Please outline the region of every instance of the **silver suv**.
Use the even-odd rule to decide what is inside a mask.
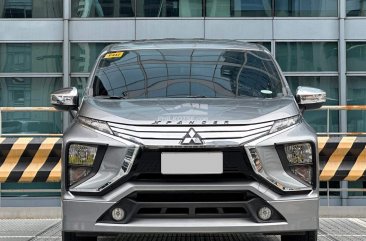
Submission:
[[[277,64],[268,50],[259,45],[233,41],[207,40],[159,40],[154,41],[138,41],[110,45],[102,51],[91,74],[80,105],[76,88],[68,88],[57,91],[51,95],[51,102],[56,108],[70,112],[75,119],[63,136],[63,160],[62,191],[63,217],[63,240],[96,240],[99,234],[136,233],[249,233],[280,234],[283,241],[317,241],[319,198],[317,140],[313,130],[303,119],[302,112],[307,109],[319,108],[325,101],[325,93],[317,89],[299,86],[294,97]]]

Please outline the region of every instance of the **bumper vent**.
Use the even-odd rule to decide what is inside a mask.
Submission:
[[[152,218],[156,219],[163,218],[244,218],[250,219],[255,222],[263,222],[257,218],[257,211],[264,206],[269,206],[269,204],[259,197],[249,191],[203,191],[197,192],[193,191],[177,192],[134,192],[115,205],[100,218],[99,222],[116,223],[111,218],[111,210],[118,207],[126,211],[126,218],[119,223],[127,223],[135,219],[148,219]],[[283,221],[284,220],[275,209],[271,208],[271,210],[274,214],[269,222]]]

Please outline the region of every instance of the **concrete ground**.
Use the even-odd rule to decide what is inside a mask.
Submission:
[[[61,241],[61,219],[0,219],[0,241]],[[278,236],[247,235],[243,234],[197,234],[193,235],[189,234],[178,234],[174,235],[170,234],[164,234],[160,235],[156,234],[147,234],[143,235],[125,235],[114,238],[101,237],[98,241],[184,241],[268,241],[280,241]],[[320,222],[319,241],[366,241],[366,219],[362,218],[321,218]]]

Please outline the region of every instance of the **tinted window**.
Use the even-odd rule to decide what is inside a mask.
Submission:
[[[347,71],[366,71],[366,42],[348,42],[347,45],[347,57],[346,61],[347,67]]]
[[[97,58],[104,47],[110,44],[111,43],[71,43],[71,48],[70,52],[71,56],[71,62],[70,64],[71,68],[71,72],[90,72]]]
[[[275,12],[276,16],[285,17],[334,17],[338,16],[338,0],[275,0]]]
[[[184,97],[189,96],[226,97],[247,96],[264,98],[282,96],[282,83],[271,56],[265,52],[253,51],[219,50],[185,49],[178,50],[166,49],[147,50],[116,52],[112,59],[108,54],[101,60],[94,79],[94,95],[99,96],[122,96],[128,98]]]
[[[84,18],[91,17],[134,17],[135,15],[134,10],[134,6],[133,1],[129,0],[72,0],[72,17],[80,17]]]
[[[58,43],[5,43],[0,45],[0,72],[6,72],[10,73],[17,72],[36,72],[40,73],[51,72],[62,72],[62,44]]]
[[[88,17],[160,17],[198,17],[202,16],[203,8],[202,0],[149,0],[147,1],[141,0],[91,0],[87,1],[83,0],[72,0],[72,16],[85,18]]]
[[[347,17],[348,16],[366,16],[366,0],[346,0]]]
[[[202,17],[202,0],[150,0],[148,1],[136,1],[136,9],[137,17]]]
[[[62,18],[63,10],[63,0],[0,0],[0,18]]]
[[[206,16],[209,17],[268,17],[272,16],[272,0],[206,0]]]
[[[366,76],[347,76],[347,105],[366,105]],[[365,123],[366,115],[366,111],[347,111],[347,130],[351,132],[364,132],[366,128],[366,121]]]
[[[283,71],[296,72],[307,71],[311,72],[328,71],[338,71],[338,46],[337,42],[276,42],[276,58],[281,67]]]
[[[0,106],[23,107],[50,106],[49,97],[52,92],[58,89],[62,88],[62,78],[51,78],[53,77],[41,78],[14,77],[12,78],[0,78]],[[10,112],[2,113],[2,133],[9,133],[62,133],[62,121],[60,112],[31,112]]]

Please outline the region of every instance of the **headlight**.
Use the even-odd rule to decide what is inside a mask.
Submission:
[[[299,115],[288,118],[282,119],[275,121],[269,133],[273,133],[284,129],[299,123],[301,122],[301,116]]]
[[[74,143],[69,145],[67,154],[66,173],[66,186],[72,192],[100,192],[129,173],[137,154],[139,147],[137,146],[126,146],[121,154],[122,162],[110,163],[107,164],[108,168],[101,168],[103,160],[108,148],[108,145],[98,144],[97,145],[91,144]],[[104,183],[96,182],[90,180],[96,173],[105,177]],[[113,152],[114,147],[110,147]],[[84,183],[87,187],[83,187]]]
[[[299,144],[288,144],[284,145],[284,149],[288,163],[288,166],[291,172],[298,178],[310,185],[313,183],[313,172],[314,168],[313,163],[313,155],[312,148],[310,143],[303,143]]]
[[[108,125],[105,121],[98,120],[85,117],[79,116],[78,119],[78,121],[82,124],[87,126],[105,133],[110,134],[112,135],[113,133]]]
[[[97,155],[98,151],[98,147],[96,145],[74,144],[70,144],[68,151],[68,161],[67,165],[68,177],[68,181],[69,187],[80,181],[89,177],[93,174],[93,170],[95,169],[95,162]]]
[[[262,160],[260,154],[262,153],[265,158],[271,159],[271,156],[274,150],[271,146],[258,147],[246,146],[247,155],[248,155],[250,163],[255,173],[265,179],[280,190],[288,192],[297,191],[310,191],[316,187],[315,176],[315,162],[313,153],[314,149],[314,145],[310,143],[298,143],[296,144],[289,144],[275,145],[279,158],[278,162],[269,161],[268,163]],[[283,169],[288,175],[283,175],[279,170]]]
[[[304,143],[302,144],[289,144],[285,145],[285,151],[287,159],[291,165],[311,164],[312,164],[312,149],[310,144],[308,143]]]

